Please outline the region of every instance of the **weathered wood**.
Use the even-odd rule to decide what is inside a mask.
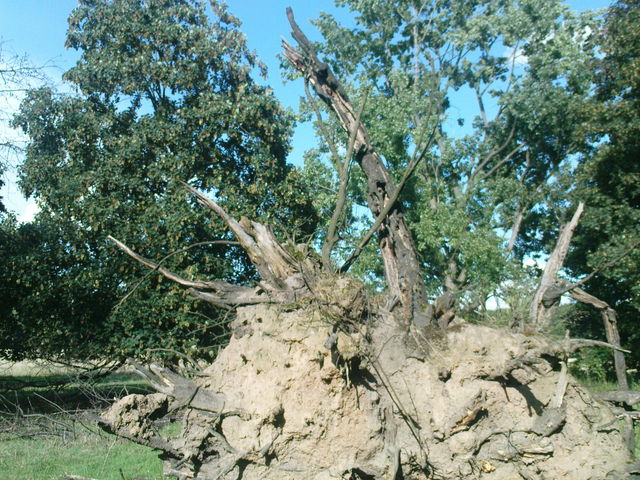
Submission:
[[[270,227],[249,220],[243,217],[238,221],[232,217],[216,202],[188,184],[184,184],[189,191],[196,196],[199,202],[213,211],[223,220],[234,234],[258,271],[262,279],[267,285],[275,290],[280,290],[301,287],[299,279],[295,280],[300,274],[298,261],[287,252],[277,240]]]
[[[194,281],[188,280],[150,260],[143,257],[112,236],[107,237],[129,256],[140,263],[156,271],[165,277],[183,286],[190,287],[189,292],[196,297],[217,305],[242,305],[264,303],[285,302],[290,301],[291,296],[283,294],[279,296],[276,291],[269,295],[262,290],[264,289],[239,286],[222,281]]]
[[[390,295],[400,300],[404,316],[410,319],[422,309],[424,301],[424,288],[420,272],[420,265],[412,236],[399,205],[394,202],[390,204],[396,193],[396,186],[380,157],[373,147],[366,127],[358,120],[358,116],[344,89],[327,64],[319,60],[312,44],[301,30],[295,21],[292,10],[288,7],[287,14],[292,30],[292,35],[298,44],[300,52],[283,39],[284,55],[312,86],[317,94],[335,113],[345,131],[350,134],[355,131],[354,150],[356,160],[367,178],[368,194],[367,198],[368,204],[374,218],[378,219],[387,207],[388,213],[384,214],[378,233],[379,245]]]
[[[560,362],[561,366],[561,371],[557,382],[556,389],[554,396],[550,404],[551,408],[555,408],[559,409],[562,405],[563,401],[566,391],[568,383],[568,377],[567,362],[563,360]]]
[[[505,249],[504,258],[508,259],[511,255],[515,246],[520,230],[524,217],[524,211],[522,207],[519,207],[516,212],[511,230],[510,238],[507,245]]]
[[[115,238],[108,236],[118,247],[135,260],[169,279],[189,288],[189,293],[195,297],[224,308],[235,305],[247,305],[263,303],[290,303],[310,293],[309,286],[318,267],[309,258],[297,259],[279,243],[270,227],[247,219],[243,217],[239,221],[232,217],[217,203],[189,185],[185,184],[186,188],[197,197],[199,203],[209,208],[224,221],[237,238],[240,246],[246,251],[251,261],[257,269],[262,280],[256,287],[240,286],[218,280],[213,281],[189,280],[169,270],[157,263],[143,257]]]
[[[623,404],[629,407],[632,407],[640,403],[640,392],[631,390],[620,390],[616,391],[610,391],[598,392],[594,393],[595,396],[603,400],[610,402],[616,403]]]
[[[192,381],[175,373],[169,369],[156,364],[151,364],[146,368],[134,361],[129,362],[137,374],[144,378],[147,383],[159,392],[164,394],[171,398],[170,410],[175,410],[179,408],[187,407],[199,410],[217,413],[221,413],[225,407],[226,399],[223,395],[213,393],[201,388]]]
[[[557,276],[558,272],[562,268],[574,233],[584,208],[584,203],[580,202],[571,220],[562,229],[555,247],[546,265],[530,306],[530,322],[539,327],[545,326],[548,322],[562,295],[568,292],[575,300],[592,306],[599,310],[602,315],[608,344],[614,347],[614,358],[616,374],[620,390],[628,389],[628,383],[626,373],[626,364],[621,346],[617,322],[616,312],[605,302],[587,293],[579,287],[603,268],[614,263],[609,263],[578,282],[572,283]],[[635,246],[628,250],[624,254],[628,254]],[[617,261],[624,256],[620,256],[614,260]]]
[[[560,297],[548,295],[548,290],[552,288],[557,280],[557,274],[563,265],[575,230],[584,209],[584,203],[580,202],[570,221],[562,228],[555,247],[547,262],[538,286],[531,303],[530,310],[530,322],[534,325],[541,327],[547,324],[556,305]]]
[[[617,325],[617,315],[614,309],[609,306],[609,304],[577,287],[569,291],[570,295],[577,301],[593,306],[600,311],[602,315],[607,342],[618,347],[622,346],[619,331]],[[626,372],[627,368],[624,354],[619,347],[618,349],[614,349],[614,363],[619,390],[628,390],[629,386]]]

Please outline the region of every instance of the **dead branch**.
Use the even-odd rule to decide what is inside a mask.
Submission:
[[[617,325],[617,315],[614,309],[609,306],[609,304],[577,287],[575,287],[570,291],[570,295],[577,301],[594,307],[600,311],[602,316],[607,341],[618,348],[613,351],[614,362],[618,384],[620,390],[628,390],[629,386],[626,371],[627,370],[626,363],[622,349],[620,348],[621,342],[619,331]]]
[[[547,292],[556,282],[557,274],[562,267],[564,263],[573,234],[579,222],[580,217],[584,209],[584,203],[580,201],[570,221],[566,224],[562,228],[555,247],[545,266],[544,270],[537,289],[532,300],[530,310],[530,323],[541,326],[546,324],[550,318],[552,309],[558,297],[550,299]]]
[[[561,370],[558,379],[555,393],[550,405],[553,408],[561,408],[568,384],[568,380],[567,376],[568,372],[567,367],[567,362],[563,360],[560,362],[561,366]]]
[[[570,222],[563,227],[555,247],[546,265],[538,287],[531,303],[530,312],[530,320],[533,324],[544,325],[548,322],[552,311],[557,305],[560,297],[568,291],[575,300],[592,306],[601,311],[605,328],[608,345],[613,345],[615,366],[618,381],[620,389],[628,389],[628,383],[626,375],[626,363],[620,347],[620,338],[617,326],[617,319],[615,311],[605,302],[577,287],[583,284],[603,269],[608,267],[619,261],[631,252],[640,242],[636,243],[616,258],[595,270],[591,274],[579,281],[572,283],[557,277],[558,272],[563,266],[574,231],[584,208],[584,204],[580,202]]]
[[[240,245],[240,242],[219,240],[215,241],[207,241],[195,243],[170,253],[165,256],[156,263],[160,266],[171,257],[178,254],[183,253],[195,247],[207,245]],[[154,271],[158,269],[154,269],[146,273],[114,307],[114,312],[118,310],[124,303],[140,286]],[[113,238],[109,236],[108,238]]]
[[[187,407],[198,410],[220,413],[224,409],[225,399],[224,395],[215,394],[206,390],[202,389],[190,380],[179,375],[167,368],[162,367],[156,364],[151,364],[146,368],[132,360],[128,360],[134,371],[143,378],[151,386],[159,392],[164,394],[173,399],[170,406],[170,410],[175,410],[179,408]]]
[[[619,255],[610,261],[596,268],[590,273],[586,276],[578,281],[573,283],[567,284],[561,294],[568,292],[571,290],[581,286],[586,283],[599,273],[609,268],[625,258],[636,248],[640,245],[640,241],[634,243],[628,248]]]
[[[640,392],[636,391],[628,390],[620,390],[618,391],[613,391],[595,392],[594,395],[602,400],[614,403],[618,403],[623,404],[629,407],[632,407],[639,403],[640,403]]]
[[[215,282],[193,281],[188,280],[170,271],[158,263],[155,263],[137,254],[123,243],[112,236],[108,234],[107,238],[113,242],[123,251],[132,258],[142,264],[156,271],[165,277],[181,285],[195,288],[206,289],[215,288]]]
[[[216,305],[226,306],[233,305],[242,305],[264,303],[272,303],[278,301],[282,302],[290,300],[287,298],[270,296],[258,288],[243,287],[221,281],[194,281],[188,280],[172,272],[158,264],[139,255],[120,241],[109,235],[107,238],[112,241],[122,250],[133,259],[159,273],[165,277],[183,286],[192,287],[187,291],[194,296]]]
[[[171,444],[162,437],[155,435],[145,438],[133,435],[121,428],[117,428],[107,421],[103,419],[98,422],[100,428],[107,432],[117,436],[131,441],[163,452],[167,456],[178,460],[182,460],[183,456],[181,452],[173,448]]]
[[[588,339],[574,338],[567,338],[559,342],[552,343],[543,353],[549,354],[559,358],[563,358],[568,356],[577,350],[586,347],[594,347],[592,346],[609,348],[613,350],[625,353],[631,353],[631,352],[620,347],[607,342]]]
[[[185,183],[185,187],[198,198],[198,202],[212,210],[227,224],[249,256],[251,261],[257,269],[262,279],[275,290],[288,289],[295,286],[288,283],[299,275],[297,260],[282,247],[269,227],[242,217],[239,222],[229,215],[213,200],[189,185]]]
[[[390,205],[389,200],[394,196],[396,188],[392,178],[384,166],[380,157],[373,147],[367,129],[357,119],[357,114],[344,89],[327,64],[320,61],[312,44],[300,29],[295,21],[292,10],[288,7],[287,14],[292,30],[292,35],[300,47],[300,52],[283,39],[284,55],[298,71],[302,73],[317,94],[335,114],[346,132],[356,132],[354,146],[355,158],[367,178],[368,188],[368,204],[374,218],[382,218],[381,225],[378,230],[379,242],[387,282],[391,296],[399,297],[405,319],[411,319],[421,307],[424,300],[424,290],[420,272],[420,266],[415,249],[412,236],[399,206],[394,202]],[[381,217],[384,207],[389,205],[389,212]]]
[[[522,208],[519,208],[516,212],[511,230],[510,238],[505,250],[504,257],[506,259],[508,259],[513,251],[515,244],[517,240],[524,217],[524,213]]]

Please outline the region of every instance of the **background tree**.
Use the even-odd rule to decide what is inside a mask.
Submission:
[[[259,272],[262,281],[252,288],[216,281],[193,281],[151,262],[118,241],[119,248],[139,262],[182,285],[198,290],[201,297],[213,303],[262,304],[239,312],[232,343],[199,378],[189,380],[157,365],[135,367],[158,391],[153,400],[133,395],[113,406],[103,417],[104,429],[161,450],[166,473],[179,476],[271,478],[300,474],[369,478],[465,478],[484,475],[533,477],[540,473],[555,479],[581,468],[580,477],[595,479],[630,471],[633,433],[633,419],[620,408],[614,414],[568,376],[567,359],[579,347],[605,343],[567,337],[554,340],[531,331],[530,336],[468,323],[452,330],[446,328],[467,295],[462,289],[478,289],[482,300],[482,284],[472,277],[473,258],[463,256],[477,229],[482,237],[505,237],[499,258],[505,264],[517,242],[499,222],[498,206],[511,200],[494,200],[493,180],[513,176],[524,185],[530,173],[551,172],[533,185],[544,194],[541,200],[518,196],[518,190],[511,191],[524,216],[532,207],[557,216],[561,229],[532,303],[544,315],[531,315],[532,322],[545,323],[558,295],[548,306],[544,298],[562,283],[559,274],[584,205],[560,187],[575,168],[567,161],[574,142],[574,129],[545,131],[535,123],[536,116],[583,99],[570,77],[555,72],[553,44],[580,45],[587,29],[563,31],[572,25],[570,14],[537,27],[532,36],[540,35],[540,50],[531,49],[529,62],[539,60],[521,74],[524,82],[513,97],[502,91],[495,120],[484,121],[481,90],[476,90],[480,111],[476,137],[461,140],[447,135],[439,117],[423,135],[414,136],[423,116],[414,117],[401,169],[394,179],[365,119],[368,91],[357,94],[359,83],[344,85],[295,21],[291,8],[287,12],[296,46],[283,40],[284,56],[304,78],[310,107],[318,120],[336,174],[321,179],[320,187],[336,188],[335,205],[327,209],[327,229],[316,256],[306,245],[281,244],[264,224],[232,217],[214,199],[191,187],[190,192],[227,223]],[[438,201],[446,213],[433,228],[453,219],[455,237],[442,237],[444,293],[422,313],[419,308],[425,282],[420,277],[413,234],[408,228],[406,205],[431,207],[430,215],[438,214]],[[359,199],[366,199],[372,224],[346,259],[330,254],[340,239],[340,224],[349,218],[347,197],[352,164],[363,180]],[[367,298],[359,281],[344,275],[376,231],[387,290],[375,299]],[[153,419],[182,411],[185,419],[178,442],[137,425],[153,425]],[[421,160],[432,159],[445,181],[426,179],[400,205],[400,197]],[[474,27],[474,14],[492,14],[485,7],[521,7],[524,3],[456,2],[460,15]],[[527,104],[526,87],[539,81],[551,103],[547,111],[516,109]],[[627,444],[618,432],[604,432],[590,417],[615,423],[617,414],[625,418]],[[631,405],[638,401],[636,392],[615,392],[605,398]],[[375,28],[397,12],[386,7],[370,25]],[[579,450],[585,461],[577,468],[565,454]],[[425,266],[435,265],[439,254],[423,249]],[[518,439],[508,435],[524,415],[532,421],[520,427]],[[380,47],[392,47],[403,32],[394,31]],[[369,84],[373,101],[385,99],[375,83]],[[443,15],[452,15],[451,2],[435,3]],[[535,4],[526,2],[525,19],[536,18]],[[389,111],[369,111],[373,123]],[[378,2],[352,2],[374,10]],[[330,111],[331,124],[321,117],[324,106]],[[461,71],[473,74],[478,64],[471,63]],[[461,446],[459,432],[468,432],[468,442]],[[419,210],[416,230],[419,234],[424,212]],[[436,319],[443,329],[424,328]],[[316,155],[314,167],[321,171],[325,166]],[[439,19],[427,17],[425,31]],[[402,116],[389,132],[406,124]],[[588,415],[566,415],[567,411],[592,412]],[[435,112],[443,117],[447,110],[436,106]],[[527,453],[545,451],[534,460]],[[132,414],[139,420],[130,428]],[[569,109],[566,120],[575,120]],[[337,32],[344,39],[350,31]]]
[[[618,1],[606,12],[605,23],[598,33],[598,41],[602,54],[601,58],[593,60],[593,69],[596,73],[596,91],[588,106],[589,121],[583,125],[583,130],[590,143],[583,153],[577,177],[580,193],[585,199],[588,206],[574,240],[574,249],[568,260],[568,266],[574,276],[581,277],[624,253],[629,253],[613,266],[601,272],[587,283],[589,291],[612,306],[617,311],[624,344],[632,351],[630,358],[634,366],[638,366],[638,337],[635,323],[640,311],[640,251],[626,252],[640,240],[640,103],[640,3],[636,1]],[[580,308],[569,320],[574,327],[595,338],[604,336],[599,313]],[[611,354],[605,353],[605,358],[609,359]]]
[[[202,3],[183,0],[81,1],[70,17],[66,46],[80,50],[80,60],[64,77],[79,91],[77,95],[59,95],[49,89],[34,90],[28,94],[15,121],[30,138],[21,172],[21,186],[25,194],[35,196],[42,208],[37,221],[57,229],[65,260],[58,263],[54,292],[75,291],[81,299],[84,291],[104,300],[85,305],[86,313],[79,325],[65,319],[65,307],[55,320],[40,326],[39,319],[22,319],[30,328],[24,334],[44,337],[59,330],[70,337],[77,334],[86,340],[82,355],[143,356],[151,349],[174,349],[190,353],[214,351],[225,329],[220,310],[185,299],[183,291],[128,262],[109,247],[104,237],[110,233],[177,271],[190,266],[185,274],[221,277],[242,283],[254,278],[254,270],[217,221],[188,203],[182,181],[187,181],[210,194],[237,216],[248,211],[295,234],[311,231],[315,218],[294,171],[285,162],[292,122],[268,89],[253,82],[252,71],[263,68],[246,46],[236,18],[229,14],[223,5],[212,2],[214,22],[210,22]],[[51,345],[50,353],[76,354],[62,344]],[[67,309],[75,296],[55,295]]]

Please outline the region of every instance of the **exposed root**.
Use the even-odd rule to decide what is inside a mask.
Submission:
[[[551,360],[548,353],[555,348],[542,338],[469,325],[444,333],[411,335],[383,317],[372,317],[360,329],[338,328],[316,307],[289,312],[269,305],[240,308],[232,341],[211,367],[195,380],[184,379],[161,367],[137,368],[160,392],[146,397],[132,395],[115,404],[104,416],[105,428],[161,451],[166,473],[185,479],[386,479],[490,479],[495,480],[559,478],[582,480],[623,479],[632,463],[615,413],[575,383],[562,367],[562,359]],[[157,432],[161,416],[177,418],[183,427],[179,436],[165,439]],[[340,365],[348,359],[351,370],[347,379]],[[632,394],[619,396],[621,400],[636,401]],[[414,340],[425,337],[423,345]]]

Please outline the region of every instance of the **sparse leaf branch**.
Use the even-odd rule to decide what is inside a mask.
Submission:
[[[513,251],[515,244],[519,235],[522,222],[524,218],[525,209],[527,208],[527,204],[521,200],[519,200],[511,229],[511,235],[503,256],[504,260],[508,259]],[[526,149],[525,154],[526,163],[524,169],[517,182],[522,186],[531,165],[531,161],[530,150]],[[538,191],[540,187],[538,184],[536,191]]]
[[[324,269],[330,269],[330,259],[331,253],[338,239],[338,224],[343,212],[346,203],[347,185],[348,187],[350,165],[353,154],[357,132],[360,125],[360,119],[367,102],[368,92],[365,92],[359,109],[356,115],[356,121],[351,131],[349,139],[347,151],[343,162],[339,163],[339,190],[335,208],[330,222],[322,249],[322,261]]]
[[[509,77],[504,92],[506,95],[510,90],[514,83],[515,77],[515,68],[516,64],[517,54],[520,44],[520,40],[518,40],[514,47],[513,53],[513,57],[511,61],[511,65],[509,73]],[[496,117],[495,121],[501,113],[503,109],[503,105],[500,105]]]
[[[521,142],[511,151],[504,157],[499,161],[486,173],[480,176],[478,180],[483,180],[491,176],[496,171],[513,157],[517,153],[524,147],[527,145],[525,142]]]
[[[309,83],[307,79],[305,79],[304,86],[306,96],[308,101],[315,113],[319,130],[329,149],[335,162],[342,168],[340,162],[340,156],[336,146],[326,127],[326,123],[323,119],[319,108],[315,99],[311,94],[309,87]]]
[[[135,252],[123,243],[110,235],[106,237],[118,246],[119,248],[133,259],[159,273],[165,277],[181,285],[194,288],[208,289],[213,287],[216,285],[212,282],[198,281],[194,281],[188,280],[170,271],[161,265],[145,258]]]
[[[513,138],[515,131],[515,123],[513,123],[510,131],[505,141],[499,146],[493,149],[477,166],[473,171],[470,176],[469,181],[469,191],[475,183],[476,176],[480,173],[485,166],[490,162],[492,158],[499,154],[506,149]],[[522,147],[520,146],[518,149]]]

